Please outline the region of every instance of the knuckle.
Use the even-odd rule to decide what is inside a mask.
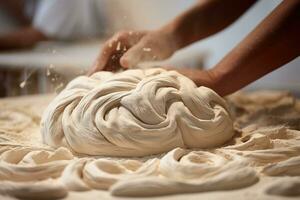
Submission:
[[[104,51],[108,51],[110,48],[112,44],[112,40],[109,40],[105,42],[102,48],[102,54]]]
[[[113,38],[115,39],[119,39],[122,35],[122,33],[118,32],[118,34],[117,32]]]
[[[128,35],[128,31],[123,31],[125,30],[121,31],[120,30],[117,34],[116,32],[116,37],[118,40],[123,39]]]

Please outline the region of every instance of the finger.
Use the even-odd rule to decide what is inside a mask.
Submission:
[[[120,59],[127,50],[129,48],[125,45],[120,45],[120,47],[114,52],[113,53],[110,57],[105,66],[103,70],[110,71],[116,71],[121,68],[122,68],[120,64]]]
[[[150,47],[146,47],[148,46],[147,43],[145,43],[141,41],[130,49],[121,57],[120,62],[121,66],[125,68],[134,68],[138,63],[143,62],[156,60],[157,55],[156,57],[154,54],[154,53]]]
[[[107,64],[111,56],[115,53],[118,40],[111,40],[107,42],[102,49],[101,53],[100,54],[97,58],[95,64],[96,67],[100,70],[104,69],[104,68]]]
[[[122,51],[124,46],[126,46],[124,38],[126,37],[126,33],[124,32],[120,32],[114,36],[109,40],[105,43],[101,51],[101,52],[97,58],[94,65],[97,70],[103,70],[107,65],[112,56],[117,52],[118,52]]]
[[[145,31],[137,32],[133,32],[129,31],[129,32],[124,31],[118,33],[114,36],[108,41],[107,41],[103,47],[101,52],[97,58],[92,69],[90,70],[89,74],[102,70],[107,71],[115,71],[121,67],[120,63],[120,59],[127,50],[133,45],[135,45],[146,32]]]
[[[90,76],[94,73],[95,73],[97,69],[94,67],[93,67],[89,69],[86,75],[89,76]]]
[[[95,61],[93,65],[90,69],[89,71],[88,69],[87,75],[90,76],[94,73],[98,71],[99,71],[103,70],[104,66],[103,68],[103,63],[101,63],[101,60],[103,59],[99,58],[100,56],[99,54],[99,56]]]
[[[107,64],[105,68],[103,69],[106,71],[116,71],[121,68],[120,61],[119,63],[121,56],[122,58],[123,52],[117,52],[119,53],[114,53],[116,54],[112,55]]]

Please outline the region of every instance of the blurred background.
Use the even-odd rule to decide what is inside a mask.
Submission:
[[[101,44],[116,32],[122,30],[136,30],[155,29],[163,25],[179,14],[193,5],[197,0],[122,0],[35,0],[0,0],[0,97],[54,92],[59,90],[70,80],[80,74],[84,74],[88,68],[92,66],[93,62],[101,49]],[[178,67],[209,68],[213,66],[238,43],[265,17],[279,4],[282,0],[260,0],[237,21],[225,30],[219,33],[179,51],[166,61],[155,63],[155,65],[171,65]],[[296,94],[300,92],[300,61],[299,57],[292,62],[246,87],[245,90],[270,89],[288,90]]]

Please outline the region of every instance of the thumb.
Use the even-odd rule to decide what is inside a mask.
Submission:
[[[125,68],[132,68],[136,67],[138,63],[148,61],[150,61],[154,59],[153,53],[150,48],[147,48],[145,44],[142,42],[139,43],[131,48],[121,57],[120,62],[121,66]]]

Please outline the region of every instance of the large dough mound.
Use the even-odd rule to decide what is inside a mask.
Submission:
[[[142,156],[166,152],[176,147],[197,148],[209,148],[223,144],[233,136],[233,123],[225,101],[212,90],[205,87],[197,87],[191,80],[176,72],[157,69],[129,70],[116,74],[109,72],[98,72],[90,77],[82,76],[71,81],[63,91],[53,100],[45,111],[41,123],[44,142],[54,147],[65,146],[78,153],[93,155],[120,156]]]

